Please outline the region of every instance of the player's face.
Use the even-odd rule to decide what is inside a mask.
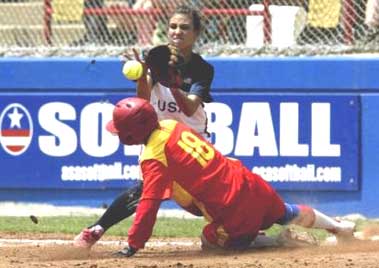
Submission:
[[[119,139],[122,144],[127,145],[138,145],[143,143],[142,141],[138,140],[135,139],[132,135],[124,134],[119,134]]]
[[[191,49],[196,41],[198,34],[194,29],[193,25],[192,18],[186,15],[182,14],[174,14],[169,21],[169,25],[168,36],[170,43],[176,45],[180,50]]]

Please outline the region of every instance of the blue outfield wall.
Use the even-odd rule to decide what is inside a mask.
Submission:
[[[269,57],[265,58],[208,58],[215,67],[215,78],[212,91],[215,101],[206,106],[213,143],[225,155],[241,159],[247,167],[270,181],[288,202],[307,203],[333,215],[359,213],[369,217],[379,217],[378,201],[379,145],[378,133],[379,103],[379,58],[355,57],[296,57],[282,58]],[[20,201],[47,202],[58,205],[79,205],[100,206],[105,203],[109,204],[116,194],[129,187],[138,179],[137,158],[140,148],[120,146],[117,139],[104,131],[104,124],[110,119],[113,103],[126,96],[134,95],[134,84],[126,80],[121,73],[122,63],[116,58],[74,59],[2,58],[0,63],[0,164],[2,171],[0,175],[0,201]],[[169,103],[161,105],[161,109],[178,109]],[[172,202],[167,202],[164,207],[175,207]]]

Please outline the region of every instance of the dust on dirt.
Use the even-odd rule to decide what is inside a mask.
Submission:
[[[275,248],[253,249],[241,252],[233,251],[218,251],[208,252],[202,251],[198,239],[185,238],[181,239],[164,239],[164,245],[154,246],[154,242],[131,258],[122,258],[114,256],[115,252],[124,246],[121,242],[124,238],[111,237],[106,239],[119,239],[121,244],[98,244],[90,251],[79,250],[73,247],[69,242],[72,237],[65,235],[57,235],[41,234],[37,239],[65,239],[66,244],[36,244],[30,245],[16,244],[0,245],[0,268],[7,267],[18,268],[33,267],[48,267],[109,268],[119,267],[138,268],[225,268],[234,267],[243,268],[247,267],[258,268],[295,268],[302,267],[313,268],[320,267],[347,268],[351,267],[368,268],[379,267],[379,241],[364,241],[358,240],[347,242],[334,246],[318,246],[302,248]],[[21,234],[17,238],[36,239],[35,235]],[[15,238],[11,234],[0,234],[0,238]],[[178,240],[192,242],[183,244],[169,243]],[[152,242],[162,241],[153,238]]]

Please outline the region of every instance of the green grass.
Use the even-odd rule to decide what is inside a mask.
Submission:
[[[96,216],[86,217],[59,216],[55,217],[38,217],[38,224],[34,224],[29,217],[0,217],[0,232],[15,232],[48,233],[54,233],[75,234],[81,231],[85,227],[95,222],[99,218]],[[205,223],[203,219],[191,219],[169,218],[158,218],[158,219],[154,227],[154,231],[153,236],[162,237],[195,237],[199,236]],[[132,218],[128,218],[108,230],[107,235],[126,236],[132,222]]]
[[[76,234],[80,232],[85,227],[95,222],[98,216],[79,217],[75,216],[61,216],[59,217],[42,217],[38,218],[38,224],[34,224],[29,217],[0,217],[0,232],[12,232],[19,233],[23,232],[32,233],[53,233]],[[166,218],[158,218],[158,219],[154,227],[153,237],[199,237],[203,227],[206,223],[202,218],[194,219]],[[117,236],[126,236],[132,222],[132,218],[128,218],[108,230],[107,234]],[[326,231],[313,229],[296,228],[301,230],[310,232],[321,240],[328,235]],[[357,229],[360,230],[368,225],[375,225],[379,226],[378,222],[366,220],[359,220],[357,223]],[[284,227],[277,225],[275,225],[265,232],[269,235],[277,235]]]

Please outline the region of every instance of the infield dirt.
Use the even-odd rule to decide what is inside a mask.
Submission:
[[[54,267],[105,268],[121,267],[136,268],[226,268],[232,267],[241,268],[249,267],[256,268],[291,268],[304,267],[311,268],[320,267],[346,268],[350,267],[369,268],[379,268],[379,241],[358,241],[348,242],[334,246],[318,246],[302,248],[274,248],[256,249],[240,252],[223,252],[219,251],[211,252],[205,252],[201,250],[198,239],[151,239],[151,244],[131,258],[119,258],[112,254],[123,247],[122,241],[126,239],[122,237],[110,237],[106,239],[118,240],[121,244],[96,245],[90,252],[79,250],[70,246],[71,235],[57,235],[41,234],[37,235],[1,233],[0,238],[17,239],[62,239],[68,243],[62,244],[8,244],[4,243],[0,245],[0,267],[24,268],[29,267]],[[174,242],[179,240],[185,243],[181,245]],[[154,242],[165,242],[160,244]]]

